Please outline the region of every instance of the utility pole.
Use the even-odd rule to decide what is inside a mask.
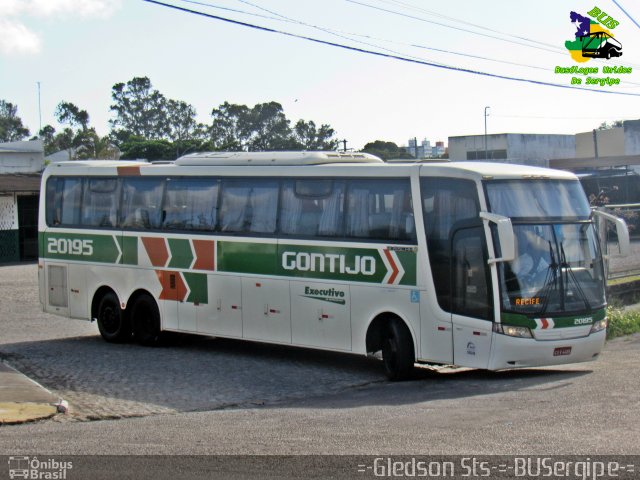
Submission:
[[[343,143],[343,150],[346,154],[347,148],[347,140],[345,139],[343,139],[341,143]]]
[[[593,134],[594,152],[594,156],[597,160],[599,157],[598,149],[597,136],[597,130],[595,129],[593,129]]]
[[[42,124],[41,105],[41,82],[39,81],[37,82],[38,92],[38,100],[39,120],[39,131],[43,130],[42,129]]]
[[[417,137],[414,137],[415,147],[415,158],[418,159],[418,150]]]
[[[486,162],[488,160],[487,155],[488,157],[487,142],[487,115],[488,117],[487,109],[490,109],[490,106],[486,106],[484,109],[484,125],[485,129],[484,136],[484,143],[485,156],[484,158]]]

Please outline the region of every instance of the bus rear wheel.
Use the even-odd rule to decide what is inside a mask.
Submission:
[[[98,306],[97,315],[97,322],[100,333],[104,340],[111,343],[120,343],[128,341],[131,337],[131,326],[128,317],[120,307],[119,300],[115,293],[111,292],[107,292],[101,299]]]
[[[153,298],[149,295],[144,294],[138,297],[133,303],[131,307],[131,315],[133,322],[133,334],[136,341],[140,344],[146,346],[157,346],[161,343],[162,335],[160,320],[160,316],[157,304]]]
[[[409,379],[413,371],[415,360],[413,341],[410,332],[404,323],[400,320],[396,318],[392,318],[389,322],[383,336],[382,345],[382,354],[384,367],[387,378],[392,381],[397,381]]]

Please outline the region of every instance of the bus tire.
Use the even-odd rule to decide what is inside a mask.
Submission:
[[[110,291],[103,295],[99,302],[96,316],[99,330],[102,337],[105,341],[112,343],[121,343],[130,340],[131,336],[131,326],[128,317],[124,311],[120,308],[120,304],[118,298],[114,292]]]
[[[415,359],[413,340],[409,330],[405,324],[397,318],[391,318],[383,335],[382,344],[382,354],[384,367],[387,378],[392,381],[399,381],[409,379],[413,371]]]
[[[131,306],[131,316],[133,323],[133,334],[134,338],[140,345],[147,346],[157,346],[161,344],[162,335],[159,310],[157,304],[153,298],[149,294],[144,294],[137,297]]]

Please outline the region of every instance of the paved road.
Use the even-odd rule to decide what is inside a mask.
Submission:
[[[640,454],[640,335],[610,342],[597,362],[554,369],[541,369],[495,373],[468,370],[442,371],[420,370],[415,381],[392,384],[384,381],[376,361],[347,356],[196,337],[185,337],[173,348],[147,349],[133,345],[115,346],[102,343],[94,325],[38,313],[35,282],[36,266],[0,267],[0,326],[0,357],[70,401],[73,414],[38,423],[0,428],[0,454],[13,455],[45,452],[51,455],[76,454],[525,454]]]

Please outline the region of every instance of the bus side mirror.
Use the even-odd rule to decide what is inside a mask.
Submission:
[[[623,219],[598,209],[593,210],[593,215],[615,224],[615,226],[620,250],[620,254],[624,256],[629,254],[630,250],[630,241],[628,227],[624,219]]]
[[[480,212],[480,217],[485,221],[496,224],[498,239],[502,256],[498,258],[489,259],[489,263],[506,262],[513,261],[515,258],[515,238],[513,229],[511,219],[507,217],[487,212]]]

